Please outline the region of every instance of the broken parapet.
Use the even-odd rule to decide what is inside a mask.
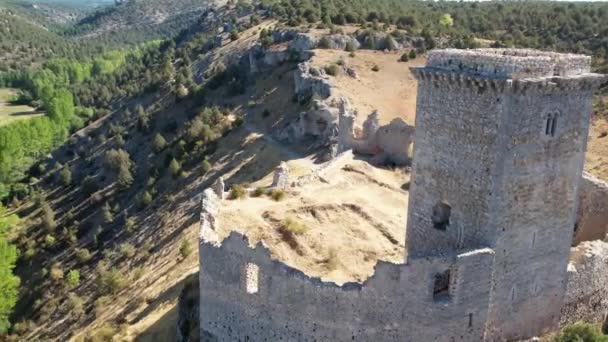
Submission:
[[[219,199],[224,199],[225,188],[225,184],[223,179],[224,178],[220,177],[213,183],[212,188],[213,192],[217,195]]]
[[[579,246],[572,248],[571,255],[571,260],[568,266],[567,289],[563,308],[561,314],[560,325],[563,326],[580,321],[596,323],[603,322],[608,311],[608,243],[601,241],[593,241],[589,242],[583,242]]]
[[[469,50],[451,49],[435,50],[428,53],[428,67],[457,72],[465,72],[482,76],[511,79],[578,75],[590,73],[591,57],[582,55],[567,54],[524,49],[475,49]]]
[[[584,241],[603,240],[608,239],[608,183],[598,179],[588,173],[584,173],[581,182],[579,193],[579,207],[574,239],[574,246]]]
[[[355,123],[355,115],[350,109],[350,104],[346,98],[341,98],[338,105],[339,106],[338,141],[338,154],[342,153],[352,148],[352,138],[354,133]]]
[[[220,199],[212,189],[206,189],[202,195],[200,220],[199,243],[208,243],[214,245],[219,245],[220,241],[217,232],[217,218],[219,213],[220,203]]]
[[[281,162],[279,166],[275,169],[274,173],[273,180],[271,187],[274,188],[284,189],[284,188],[288,187],[289,183],[289,169],[288,165],[284,162]]]

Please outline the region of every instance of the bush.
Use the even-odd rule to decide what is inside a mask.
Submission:
[[[69,287],[75,287],[79,285],[80,283],[80,274],[78,270],[70,270],[72,271],[68,272],[67,279],[67,283]]]
[[[174,158],[175,159],[172,159],[169,165],[169,169],[172,176],[176,178],[177,177],[181,174],[181,166],[179,162]]]
[[[55,245],[56,241],[55,237],[49,234],[48,233],[45,237],[44,242],[46,248],[51,248]]]
[[[152,194],[151,196],[150,192],[146,191],[145,193],[141,195],[140,200],[140,204],[144,207],[146,207],[152,203],[153,199]]]
[[[108,269],[107,265],[103,262],[100,262],[97,267],[96,271],[98,276],[97,281],[98,289],[100,293],[107,294],[115,294],[127,286],[127,282],[122,272],[115,268]]]
[[[53,210],[48,204],[49,203],[44,202],[42,205],[42,221],[43,225],[47,231],[52,232],[54,231],[56,227],[55,214]]]
[[[339,72],[339,66],[335,64],[331,64],[331,65],[325,67],[324,69],[327,74],[333,76],[337,76]]]
[[[78,318],[82,316],[85,312],[84,307],[84,300],[80,297],[73,293],[68,294],[68,308],[70,312],[70,314],[74,316],[72,317]]]
[[[352,52],[356,51],[356,47],[354,43],[351,41],[352,42],[347,42],[345,49],[345,51],[349,52],[353,53]]]
[[[274,201],[279,202],[283,200],[286,196],[286,194],[284,190],[279,189],[275,189],[271,191],[269,195]]]
[[[103,223],[105,224],[109,224],[114,222],[114,216],[112,212],[112,210],[108,202],[106,202],[102,208],[102,215]]]
[[[82,185],[82,189],[83,193],[87,196],[89,196],[99,190],[99,186],[96,180],[90,176],[87,176],[84,180]]]
[[[593,325],[588,324],[584,323],[577,323],[572,325],[565,328],[554,340],[556,342],[608,342],[608,336],[602,334],[599,328]]]
[[[61,183],[65,186],[69,186],[71,184],[72,180],[72,173],[69,167],[65,167],[60,171],[59,175]]]
[[[181,257],[185,259],[186,258],[192,253],[192,249],[190,244],[188,240],[184,239],[183,239],[180,246],[179,250]]]
[[[242,199],[246,197],[247,195],[247,191],[244,186],[240,184],[237,184],[232,186],[230,194],[230,199],[234,200],[238,199]]]
[[[131,244],[127,243],[124,243],[120,245],[119,250],[123,258],[131,258],[135,256],[136,252],[136,251],[135,247]]]
[[[252,195],[254,197],[260,197],[266,194],[266,189],[262,187],[259,187],[255,189]]]
[[[295,235],[301,235],[307,232],[308,231],[308,227],[293,218],[287,217],[282,222],[282,224],[281,229],[289,232]]]
[[[101,313],[110,302],[112,297],[108,296],[101,296],[95,301],[94,306],[95,313],[96,317],[99,317]]]
[[[79,261],[83,263],[90,261],[92,257],[90,252],[88,249],[84,248],[80,249],[76,249],[76,256]]]
[[[159,133],[157,133],[154,138],[153,143],[153,147],[156,153],[158,153],[162,151],[166,148],[167,144],[167,142],[165,138]]]

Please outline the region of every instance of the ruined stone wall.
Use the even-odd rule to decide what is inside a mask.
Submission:
[[[591,175],[586,173],[583,178],[579,192],[580,199],[574,243],[576,245],[584,241],[603,240],[608,239],[608,183],[598,179]]]
[[[580,321],[599,323],[603,321],[607,316],[608,312],[608,243],[600,241],[594,241],[590,242],[584,242],[572,249],[572,259],[568,267],[567,288],[564,304],[561,313],[560,323],[562,326],[574,323]]]
[[[244,237],[236,232],[220,243],[214,233],[219,201],[212,191],[204,193],[200,246],[200,304],[201,336],[211,336],[214,341],[354,341],[478,341],[483,339],[488,305],[493,251],[486,249],[436,258],[411,259],[406,266],[381,262],[377,265],[374,276],[362,284],[350,283],[340,286],[310,277],[271,258],[269,250],[260,244],[252,249]],[[450,270],[449,296],[434,299],[433,292],[435,275]]]

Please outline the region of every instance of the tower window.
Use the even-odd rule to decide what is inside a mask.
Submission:
[[[446,230],[450,223],[451,210],[451,206],[445,202],[439,202],[433,207],[432,218],[433,225],[435,229]]]
[[[446,299],[450,297],[449,289],[451,274],[449,269],[444,272],[435,274],[434,280],[433,295],[433,300],[439,300]]]
[[[545,124],[545,135],[548,136],[554,137],[556,132],[557,125],[558,113],[549,113],[546,119]]]

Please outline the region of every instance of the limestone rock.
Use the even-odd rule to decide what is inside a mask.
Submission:
[[[273,181],[271,187],[274,188],[278,188],[282,189],[286,188],[289,184],[289,169],[288,165],[284,162],[280,162],[282,163],[276,168],[274,172]]]
[[[220,199],[224,199],[225,185],[224,181],[222,177],[220,177],[213,183],[212,187],[213,191],[219,198]]]
[[[302,52],[306,51],[311,50],[317,47],[318,42],[316,38],[309,34],[303,33],[298,33],[290,44],[289,49],[296,52]]]

